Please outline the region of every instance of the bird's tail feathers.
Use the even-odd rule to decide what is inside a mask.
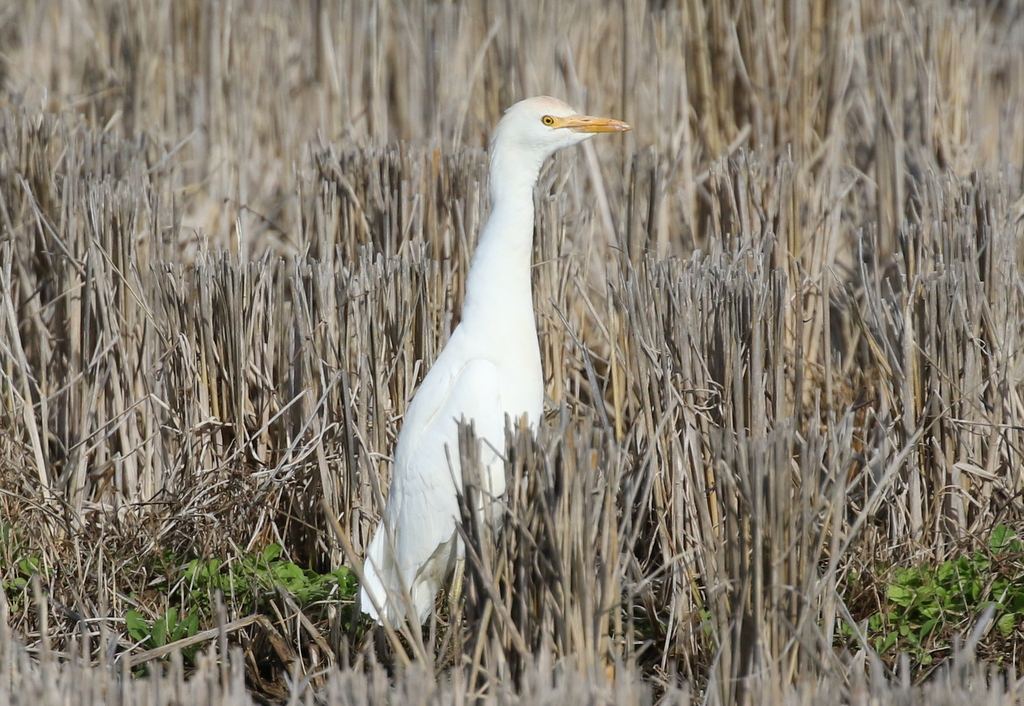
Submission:
[[[380,623],[381,616],[374,604],[380,607],[390,620],[394,618],[394,611],[390,609],[389,592],[388,587],[396,583],[397,571],[390,552],[385,551],[386,530],[383,523],[378,528],[367,551],[363,571],[366,582],[361,588],[359,607],[361,611]]]

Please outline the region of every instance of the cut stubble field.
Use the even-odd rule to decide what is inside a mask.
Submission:
[[[0,703],[251,703],[631,703],[1021,703],[1024,612],[1024,15],[1012,3],[770,2],[470,3],[429,2],[44,2],[12,0],[0,19]],[[353,609],[357,567],[382,511],[403,411],[458,320],[470,258],[487,211],[487,139],[506,106],[534,94],[554,94],[586,112],[626,119],[635,131],[558,156],[543,169],[536,193],[533,286],[545,380],[545,417],[537,436],[508,430],[506,510],[498,533],[466,513],[466,583],[457,604],[441,598],[426,628],[376,629]]]

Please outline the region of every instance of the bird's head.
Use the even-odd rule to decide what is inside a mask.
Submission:
[[[525,161],[530,158],[539,164],[556,151],[582,142],[601,132],[619,132],[631,130],[631,126],[621,121],[579,114],[563,101],[547,96],[539,96],[518,102],[509,108],[495,130],[492,151],[511,150],[520,153]]]

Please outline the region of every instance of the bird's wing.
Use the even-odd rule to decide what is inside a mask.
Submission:
[[[419,612],[424,611],[423,601],[429,601],[426,610],[433,605],[434,596],[453,566],[456,519],[459,513],[456,493],[462,486],[457,423],[462,419],[472,421],[477,438],[481,440],[481,461],[485,479],[490,481],[489,492],[496,496],[504,492],[504,477],[499,455],[504,446],[504,417],[500,393],[500,376],[494,362],[477,358],[469,361],[453,372],[435,364],[419,389],[407,412],[395,456],[395,463],[384,521],[377,534],[390,527],[394,543],[394,554],[383,551],[386,538],[374,542],[382,556],[372,558],[379,564],[394,562],[391,568],[398,570],[378,572],[402,577]],[[401,595],[398,583],[386,587]]]

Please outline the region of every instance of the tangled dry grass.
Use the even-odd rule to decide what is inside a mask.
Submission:
[[[1024,624],[993,630],[991,610],[945,624],[923,647],[941,669],[878,651],[866,618],[885,609],[885,569],[936,564],[986,546],[997,525],[1024,530],[1024,279],[1021,272],[1024,219],[1024,14],[1011,3],[787,2],[457,3],[422,1],[337,3],[15,0],[0,10],[0,629],[0,703],[55,703],[72,691],[95,703],[247,702],[242,682],[264,697],[338,703],[448,703],[483,695],[497,703],[681,701],[716,703],[1018,703]],[[355,625],[343,596],[305,608],[280,586],[252,617],[231,590],[202,619],[210,651],[186,671],[180,654],[146,680],[121,679],[148,657],[125,625],[129,609],[155,621],[187,597],[183,568],[191,559],[237,561],[276,542],[293,563],[324,573],[360,555],[382,507],[392,447],[406,403],[455,323],[476,232],[486,214],[486,138],[505,105],[542,92],[636,125],[628,139],[556,158],[539,185],[534,279],[548,400],[540,437],[509,436],[509,514],[496,537],[466,522],[471,553],[464,604],[420,633],[390,639]],[[1003,553],[993,565],[1019,581],[1023,557]]]

